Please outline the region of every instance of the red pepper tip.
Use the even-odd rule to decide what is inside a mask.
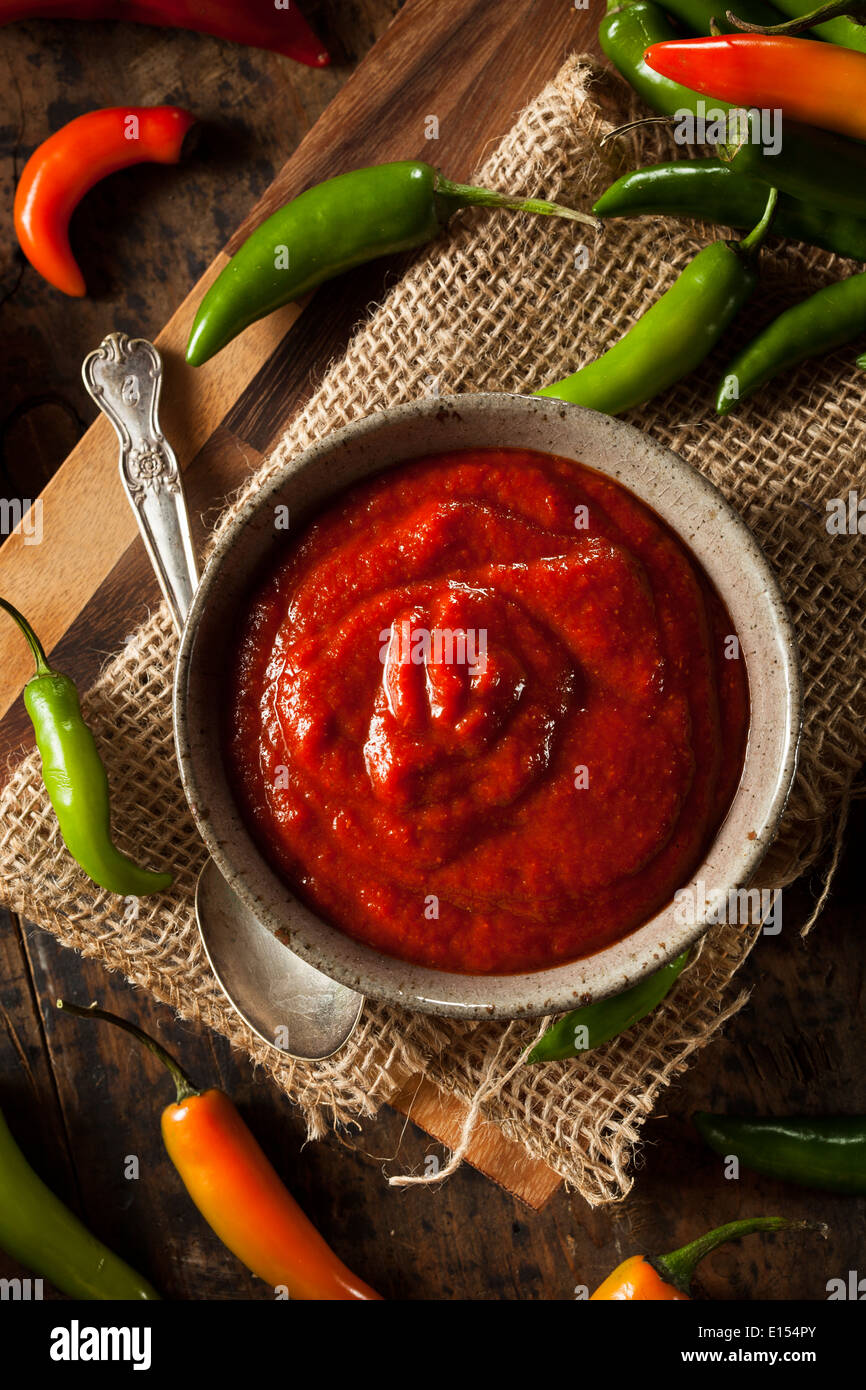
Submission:
[[[332,61],[332,57],[329,51],[323,47],[318,50],[306,47],[302,50],[294,47],[283,50],[290,58],[307,66],[318,68],[330,65]]]

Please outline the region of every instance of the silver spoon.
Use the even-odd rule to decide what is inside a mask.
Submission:
[[[342,1047],[356,1026],[364,1002],[362,994],[336,982],[302,960],[276,938],[239,899],[209,858],[197,879],[195,905],[200,937],[215,976],[232,1006],[259,1038],[285,1055],[306,1060],[326,1059]],[[149,341],[111,332],[85,360],[81,371],[87,390],[112,423],[120,441],[120,474],[146,549],[178,632],[182,629],[199,579],[181,476],[176,457],[159,429],[158,408],[163,366],[157,350]]]

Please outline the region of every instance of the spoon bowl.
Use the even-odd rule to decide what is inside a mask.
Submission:
[[[204,865],[196,884],[195,907],[202,943],[216,979],[237,1012],[257,1036],[286,1055],[300,1060],[323,1060],[335,1054],[352,1034],[364,1003],[363,996],[345,985],[340,985],[290,951],[251,911],[227,884],[211,858]]]

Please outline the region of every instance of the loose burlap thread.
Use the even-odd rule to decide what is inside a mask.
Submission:
[[[368,1003],[354,1037],[338,1056],[318,1065],[287,1061],[258,1041],[226,1004],[203,955],[194,921],[193,890],[204,855],[183,799],[173,753],[169,694],[177,642],[165,609],[158,609],[111,661],[83,703],[109,767],[118,840],[131,852],[176,870],[176,887],[163,898],[121,901],[91,886],[64,851],[33,754],[16,766],[1,798],[0,871],[7,905],[171,1005],[185,1019],[207,1024],[244,1051],[302,1108],[311,1137],[371,1115],[416,1073],[470,1104],[482,1088],[474,1111],[551,1166],[593,1205],[620,1199],[628,1190],[639,1131],[661,1092],[745,999],[730,983],[755,939],[755,928],[714,928],[668,1000],[643,1023],[581,1060],[531,1067],[516,1065],[539,1024],[464,1024]],[[417,396],[456,391],[531,390],[566,373],[607,347],[662,292],[710,233],[706,229],[656,218],[608,223],[602,235],[562,222],[472,211],[464,214],[415,263],[355,335],[344,358],[332,366],[275,451],[223,513],[217,534],[273,469],[337,426]],[[712,477],[750,524],[780,577],[802,644],[806,693],[804,737],[798,780],[761,882],[786,884],[814,860],[866,754],[862,620],[866,582],[853,563],[852,539],[827,535],[824,503],[862,484],[866,420],[858,371],[842,353],[812,364],[720,423],[712,413],[713,386],[730,350],[730,341],[701,371],[630,418]],[[600,136],[640,113],[625,86],[585,58],[571,58],[515,124],[475,178],[515,194],[547,196],[585,206],[622,168],[677,153],[667,134],[652,126],[599,151]],[[824,253],[791,244],[766,255],[756,314],[763,317],[853,267]]]

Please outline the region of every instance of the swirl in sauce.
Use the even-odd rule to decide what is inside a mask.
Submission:
[[[229,767],[240,804],[265,855],[315,910],[353,937],[395,957],[442,969],[478,974],[537,970],[592,953],[643,924],[689,881],[726,813],[739,779],[749,718],[745,662],[724,656],[734,634],[727,612],[691,552],[652,511],[619,484],[576,463],[534,452],[492,449],[454,452],[398,466],[344,493],[290,545],[255,596],[241,626],[231,685],[226,738]]]

